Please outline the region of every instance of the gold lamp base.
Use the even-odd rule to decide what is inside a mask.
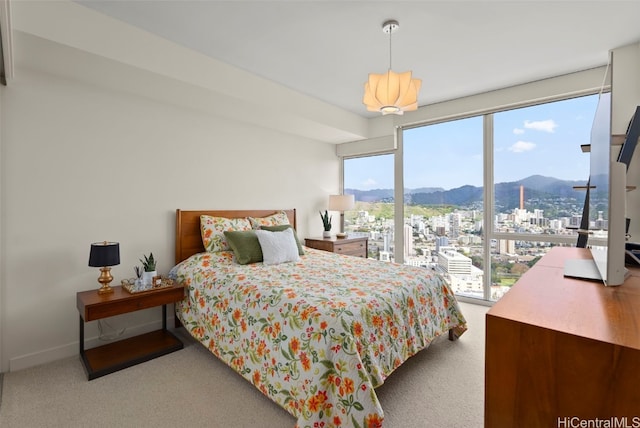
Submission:
[[[99,278],[98,277],[98,282],[102,285],[98,292],[100,295],[113,293],[113,289],[108,285],[112,282],[113,278],[110,272],[111,268],[109,267],[103,267],[99,270],[101,270],[101,274]]]

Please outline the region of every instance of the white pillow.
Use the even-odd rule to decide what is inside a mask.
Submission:
[[[289,228],[282,231],[275,232],[263,230],[254,230],[257,236],[263,253],[263,263],[266,265],[273,265],[288,262],[296,262],[300,260],[297,246],[293,232],[293,229]]]

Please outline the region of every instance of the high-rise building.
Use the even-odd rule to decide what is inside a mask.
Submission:
[[[498,248],[499,254],[515,254],[515,241],[513,240],[509,240],[502,239],[498,240]]]
[[[453,250],[443,250],[438,253],[438,265],[446,272],[451,275],[471,275],[471,259]]]
[[[409,224],[405,224],[403,232],[404,232],[404,258],[407,259],[414,254],[413,231],[413,227]]]
[[[437,236],[435,240],[436,246],[436,252],[440,252],[442,247],[448,247],[449,245],[449,241],[447,237],[445,236]]]
[[[457,239],[460,234],[461,217],[460,213],[451,213],[449,217],[449,221],[450,231],[449,236],[453,239]]]

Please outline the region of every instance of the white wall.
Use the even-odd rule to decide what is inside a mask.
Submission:
[[[186,107],[159,102],[150,98],[18,66],[15,78],[1,93],[2,146],[1,197],[3,230],[0,322],[2,326],[2,371],[12,371],[78,353],[78,312],[76,308],[76,291],[98,288],[98,270],[87,266],[90,242],[105,240],[120,241],[121,264],[111,269],[116,281],[133,276],[133,267],[144,253],[154,251],[161,274],[167,273],[173,263],[175,209],[297,208],[299,237],[321,233],[317,210],[325,206],[327,194],[338,191],[339,162],[333,145],[244,124]],[[112,319],[113,326],[149,329],[160,325],[160,308]],[[87,338],[97,336],[96,323],[87,324]]]
[[[76,50],[92,53],[97,61],[79,66],[67,67],[65,62],[55,57],[45,67],[51,68],[62,67],[66,73],[83,80],[88,73],[93,73],[99,65],[101,58],[127,65],[131,68],[154,73],[150,80],[165,78],[184,83],[215,97],[216,102],[211,102],[211,97],[202,97],[189,91],[171,91],[153,94],[154,97],[165,97],[174,99],[195,98],[193,103],[202,104],[210,111],[222,116],[306,138],[336,143],[368,137],[366,119],[360,116],[306,95],[266,79],[184,47],[69,0],[43,1],[12,1],[12,25],[17,39],[24,34]],[[52,54],[46,49],[33,56],[38,62]],[[144,91],[148,83],[136,81],[138,91]],[[104,81],[114,81],[120,75],[103,76]],[[128,78],[118,81],[124,87],[130,85],[132,81]],[[19,46],[16,50],[16,56],[21,55]]]

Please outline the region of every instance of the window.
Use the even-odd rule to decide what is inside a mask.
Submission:
[[[493,192],[494,196],[491,256],[492,262],[490,300],[498,300],[520,276],[551,248],[558,245],[575,245],[578,237],[577,230],[580,226],[585,197],[584,190],[575,190],[574,186],[585,185],[589,177],[589,155],[581,152],[581,145],[589,143],[592,123],[598,101],[597,94],[500,112],[493,114]]]
[[[580,145],[588,143],[598,95],[584,96],[460,119],[401,129],[401,171],[395,171],[403,178],[404,190],[401,248],[394,248],[394,204],[393,177],[394,157],[398,153],[344,159],[344,191],[356,196],[356,211],[347,214],[347,231],[369,234],[371,241],[370,257],[391,261],[402,258],[406,263],[440,271],[457,295],[496,301],[543,255],[554,245],[575,245],[577,238],[576,229],[580,224],[585,194],[573,187],[586,184],[589,172],[589,155],[581,152]]]
[[[345,232],[350,235],[367,236],[369,240],[369,258],[385,261],[394,261],[394,154],[389,154],[345,159],[343,164],[344,184],[344,193],[355,195],[356,204],[353,210],[345,213]]]
[[[575,240],[577,234],[573,228],[579,226],[585,196],[584,191],[574,190],[573,186],[586,184],[589,174],[589,155],[581,152],[580,146],[589,142],[591,126],[597,104],[597,96],[589,96],[528,107],[494,114],[494,188],[495,202],[494,209],[496,216],[494,227],[496,232],[555,235],[567,235]]]
[[[483,270],[484,263],[482,218],[483,208],[483,118],[475,117],[408,129],[403,132],[403,165],[405,194],[404,207],[404,263],[419,266],[438,271],[451,286],[456,294],[484,299]]]

